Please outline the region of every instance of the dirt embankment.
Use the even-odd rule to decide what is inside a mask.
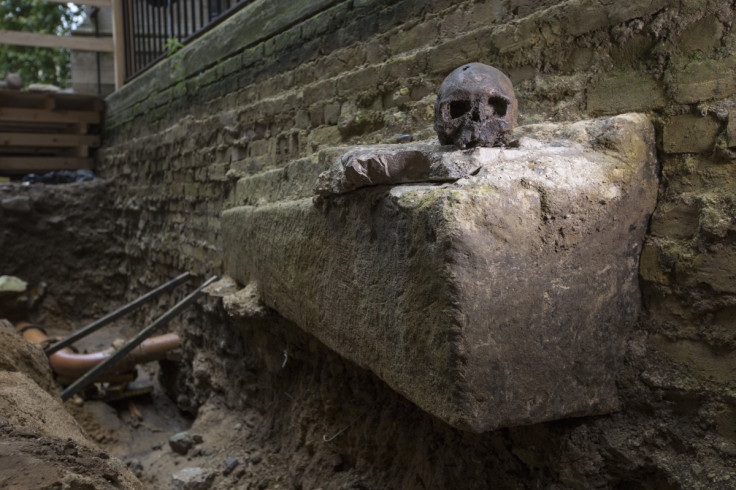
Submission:
[[[70,329],[72,319],[98,318],[108,311],[109,304],[123,300],[129,278],[121,268],[122,249],[114,232],[114,223],[110,211],[110,183],[99,178],[86,182],[57,185],[8,183],[0,186],[0,275],[18,276],[29,284],[30,310],[0,312],[13,321],[30,320],[46,325],[55,325]]]
[[[66,489],[73,490],[96,489],[143,489],[142,485],[120,460],[112,457],[88,438],[80,425],[64,408],[44,354],[40,347],[29,343],[16,334],[7,322],[0,320],[0,489]]]

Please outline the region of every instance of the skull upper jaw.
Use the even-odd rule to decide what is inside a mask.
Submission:
[[[509,144],[513,139],[513,129],[507,120],[494,118],[480,122],[470,121],[464,121],[450,128],[443,128],[442,133],[437,129],[440,144],[445,145],[454,145],[459,149],[465,149],[477,147],[485,147],[504,146]]]
[[[516,124],[514,119],[505,113],[503,117],[488,109],[487,105],[480,105],[471,102],[470,109],[461,114],[454,114],[452,107],[457,105],[456,100],[443,100],[437,102],[436,112],[442,116],[436,118],[434,128],[438,135],[440,145],[454,145],[460,149],[474,148],[480,146],[484,147],[505,146],[513,140],[513,131]]]

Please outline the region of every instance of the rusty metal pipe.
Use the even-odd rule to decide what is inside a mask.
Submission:
[[[145,328],[123,346],[121,347],[105,361],[96,366],[62,391],[61,396],[62,400],[66,401],[79,391],[95,381],[121,359],[125,357],[147,339],[151,337],[153,333],[163,327],[172,319],[191,304],[201,295],[205,294],[205,288],[210,284],[217,280],[217,276],[213,276],[202,284],[202,285]]]
[[[67,380],[75,380],[111,357],[116,351],[112,349],[84,354],[74,353],[70,348],[64,348],[49,356],[49,360],[54,373]],[[134,349],[126,356],[112,366],[110,373],[118,373],[132,370],[138,364],[163,359],[168,351],[178,348],[181,342],[177,334],[170,333],[159,336],[148,338]],[[23,338],[38,344],[48,343],[50,339],[40,327],[26,323],[22,323],[17,326],[17,331],[22,332]]]

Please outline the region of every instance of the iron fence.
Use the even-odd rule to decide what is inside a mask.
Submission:
[[[172,49],[186,42],[220,21],[252,0],[123,0],[122,5],[124,38],[125,76],[126,81],[132,78],[165,57]]]

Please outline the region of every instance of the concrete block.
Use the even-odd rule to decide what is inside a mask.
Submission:
[[[712,151],[714,146],[716,137],[720,129],[720,123],[711,117],[703,117],[693,114],[686,114],[671,117],[664,127],[663,132],[663,143],[664,151],[670,153],[699,153]]]
[[[639,314],[638,260],[650,213],[654,210],[658,184],[652,124],[642,115],[626,115],[566,125],[548,124],[518,128],[519,148],[484,148],[454,153],[458,160],[475,160],[479,171],[453,182],[369,185],[344,194],[314,199],[305,189],[256,206],[237,206],[221,214],[225,272],[244,285],[254,284],[263,302],[340,354],[374,373],[418,406],[455,427],[477,432],[568,417],[606,413],[619,407],[615,383],[623,342]],[[349,152],[339,149],[319,155],[323,164]]]

